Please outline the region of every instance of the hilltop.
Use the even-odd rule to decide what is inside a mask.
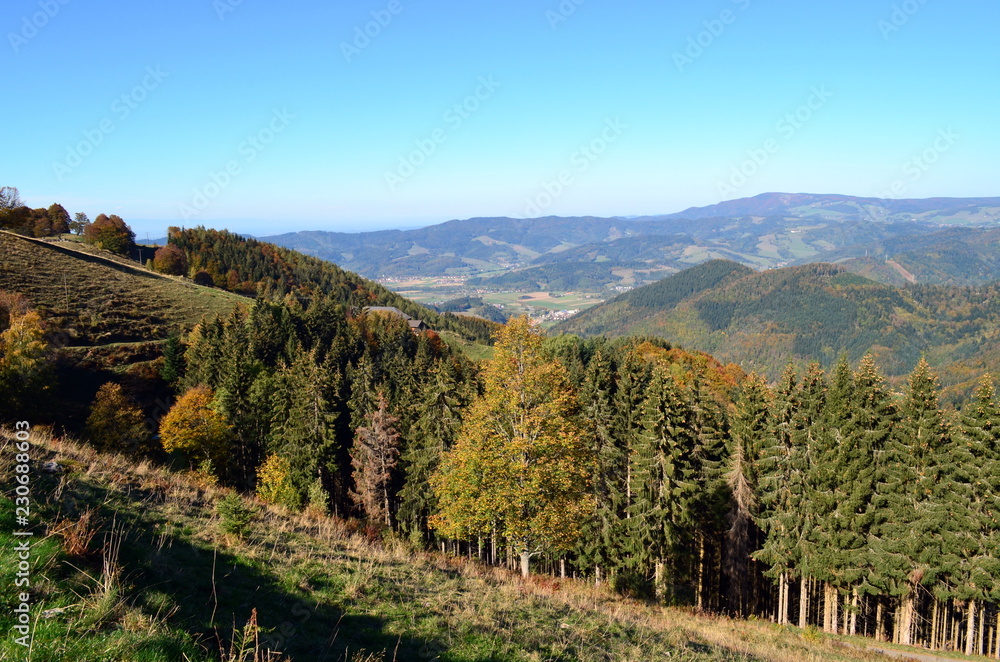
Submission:
[[[1000,288],[994,285],[977,288],[938,286],[892,287],[855,274],[841,265],[815,264],[756,272],[729,261],[712,261],[619,296],[579,314],[555,327],[555,331],[589,336],[647,334],[657,335],[688,349],[708,352],[723,362],[734,362],[749,370],[758,370],[774,380],[790,360],[801,364],[816,360],[828,368],[843,354],[854,363],[871,350],[889,376],[900,377],[911,371],[923,354],[941,374],[943,382],[957,391],[967,390],[978,375],[1000,366],[1000,339],[996,331],[1000,318]]]

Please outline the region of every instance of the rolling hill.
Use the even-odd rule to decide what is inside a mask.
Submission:
[[[224,315],[246,298],[223,290],[199,286],[180,278],[153,273],[135,262],[70,241],[37,240],[6,232],[0,232],[0,290],[23,294],[51,325],[62,331],[61,345],[82,350],[127,343],[143,344],[166,339],[170,334],[192,326],[206,316]]]
[[[1000,228],[980,228],[952,227],[921,235],[898,236],[849,247],[828,253],[825,259],[841,264],[850,270],[885,283],[901,285],[907,282],[954,285],[978,285],[1000,280]]]
[[[482,278],[478,286],[550,289],[563,289],[563,283],[581,282],[592,291],[609,291],[621,285],[621,275],[608,277],[608,270],[631,269],[670,273],[712,259],[730,259],[755,268],[771,268],[806,262],[859,259],[872,254],[873,249],[933,234],[948,226],[988,227],[1000,221],[1000,198],[893,200],[832,195],[770,193],[671,214],[631,218],[547,217],[533,219],[479,218],[452,221],[420,229],[355,233],[301,232],[267,237],[268,241],[340,264],[369,278],[396,279],[449,276]],[[856,268],[894,283],[895,272],[860,263]],[[555,264],[565,265],[556,270],[539,270],[492,283],[485,279]],[[655,276],[639,274],[638,283],[655,280]],[[913,254],[909,261],[920,262],[922,254]],[[932,266],[927,271],[932,283],[936,272]],[[595,279],[594,262],[603,270]],[[982,282],[973,274],[969,282]]]
[[[1000,285],[977,288],[938,286],[891,287],[860,276],[841,266],[822,263],[756,272],[731,262],[712,261],[629,292],[583,312],[556,326],[555,331],[589,336],[643,334],[657,335],[688,349],[706,351],[724,362],[732,362],[775,379],[790,359],[800,364],[815,360],[829,367],[843,354],[853,362],[872,350],[889,377],[902,377],[911,371],[922,355],[927,357],[952,393],[965,393],[980,374],[1000,367]]]

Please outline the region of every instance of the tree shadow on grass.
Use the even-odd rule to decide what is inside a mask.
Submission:
[[[141,605],[147,614],[169,615],[168,623],[189,633],[213,656],[237,644],[255,609],[258,628],[250,640],[264,649],[278,651],[292,660],[331,661],[345,660],[359,651],[385,655],[386,660],[448,660],[442,642],[386,633],[387,620],[369,615],[357,614],[312,600],[307,590],[291,590],[281,584],[278,567],[267,567],[193,537],[194,531],[150,516],[142,507],[142,491],[133,487],[129,496],[90,484],[79,494],[97,513],[104,526],[93,539],[98,548],[109,534],[113,521],[118,529],[124,531],[118,559],[129,603]]]

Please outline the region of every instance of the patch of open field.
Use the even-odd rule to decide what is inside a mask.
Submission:
[[[97,252],[74,242],[51,243],[32,240],[5,232],[0,233],[0,289],[23,294],[47,320],[67,334],[69,346],[91,346],[159,340],[182,328],[190,328],[204,317],[227,313],[236,305],[250,300],[235,294],[196,285],[184,279],[154,274],[138,264]]]

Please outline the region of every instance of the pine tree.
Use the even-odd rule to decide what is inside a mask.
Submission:
[[[806,477],[808,470],[808,447],[805,433],[811,422],[802,405],[803,399],[811,396],[798,381],[794,368],[790,365],[784,373],[776,390],[769,434],[764,436],[765,444],[758,464],[760,475],[757,487],[759,510],[755,520],[765,537],[762,548],[752,556],[770,567],[764,574],[778,581],[778,619],[779,624],[789,624],[789,600],[790,577],[801,564],[802,540],[805,534],[806,488]],[[815,366],[810,368],[810,388],[814,388],[816,380],[822,380],[822,372]]]
[[[620,562],[620,547],[624,533],[626,498],[626,483],[628,471],[628,442],[617,435],[614,427],[616,386],[614,365],[603,350],[598,350],[588,364],[579,396],[582,418],[590,427],[595,462],[591,485],[596,511],[584,526],[577,550],[577,561],[587,568],[595,568],[595,574],[599,575],[602,568],[615,568]]]
[[[986,375],[977,388],[970,403],[963,408],[961,422],[961,441],[965,448],[962,458],[965,464],[964,472],[971,482],[971,515],[973,519],[966,530],[963,548],[969,550],[966,566],[967,581],[981,599],[997,602],[1000,598],[1000,410],[992,380]]]
[[[903,417],[887,443],[883,460],[878,468],[875,493],[872,504],[874,519],[872,530],[874,536],[872,557],[878,577],[886,592],[898,600],[897,642],[906,645],[912,643],[915,630],[919,596],[918,586],[932,584],[942,562],[940,540],[931,531],[941,524],[942,512],[933,497],[937,475],[936,454],[946,443],[950,432],[938,405],[938,388],[926,362],[922,359],[910,377],[909,386],[901,411]]]
[[[300,494],[304,494],[321,470],[336,471],[335,458],[338,446],[336,422],[338,416],[337,399],[341,379],[340,374],[326,362],[318,362],[318,351],[314,349],[309,352],[294,352],[293,363],[280,367],[273,380],[271,431],[267,451],[283,456],[289,463],[293,483]]]
[[[431,377],[424,385],[420,402],[419,415],[411,431],[409,443],[402,459],[406,477],[404,487],[400,493],[399,520],[401,527],[412,535],[423,540],[429,531],[427,524],[428,519],[439,507],[431,485],[431,477],[437,470],[443,454],[453,446],[462,422],[462,416],[475,394],[475,382],[461,370],[456,360],[444,360],[432,370]]]
[[[729,609],[735,613],[746,614],[752,606],[751,584],[754,572],[750,554],[758,548],[759,532],[753,520],[757,512],[756,494],[761,450],[770,433],[770,412],[773,395],[761,377],[752,373],[747,378],[732,421],[730,458],[726,478],[730,493],[729,529],[726,535],[725,568],[729,589]]]

